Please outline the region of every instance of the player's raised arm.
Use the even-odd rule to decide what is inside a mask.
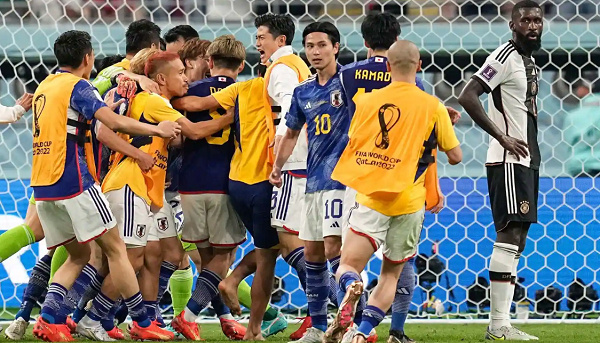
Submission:
[[[121,153],[136,160],[142,171],[146,172],[151,169],[154,164],[152,156],[135,147],[120,137],[114,132],[100,122],[96,122],[96,136],[99,141],[113,151]]]
[[[18,99],[16,104],[12,107],[8,107],[0,105],[0,123],[12,123],[17,121],[31,108],[32,104],[33,94],[29,93],[25,93],[22,97]]]
[[[181,127],[178,123],[166,121],[162,122],[157,125],[152,125],[143,123],[125,116],[116,115],[109,107],[102,107],[96,111],[94,116],[101,122],[109,128],[114,131],[126,133],[130,135],[141,136],[159,136],[165,138],[175,138],[181,131]]]
[[[180,118],[177,122],[181,127],[181,131],[184,136],[191,139],[196,140],[204,138],[209,136],[217,132],[230,125],[233,121],[233,109],[231,109],[225,114],[218,118],[206,121],[203,121],[195,123],[184,117]]]

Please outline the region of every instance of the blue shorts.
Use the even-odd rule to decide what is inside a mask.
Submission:
[[[271,199],[273,186],[267,181],[265,181],[250,185],[239,181],[229,180],[229,194],[232,205],[240,217],[247,229],[253,237],[255,247],[265,249],[272,248],[280,243],[279,241],[276,229],[271,226]]]

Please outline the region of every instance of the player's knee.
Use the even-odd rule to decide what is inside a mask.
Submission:
[[[505,228],[497,233],[497,237],[496,242],[500,243],[513,244],[511,245],[521,246],[521,234],[522,232],[521,227],[521,223],[515,222],[509,222]]]
[[[162,256],[163,260],[174,264],[178,264],[183,258],[184,252],[180,242],[176,237],[172,237],[173,239],[170,238],[164,239],[168,241],[163,244],[163,240],[161,240]]]
[[[141,270],[141,269],[144,264],[144,248],[142,247],[140,248],[127,249],[127,256],[134,270],[137,271]],[[160,261],[159,264],[157,265],[160,265]]]
[[[325,255],[327,259],[332,259],[336,257],[340,256],[341,248],[342,244],[341,237],[339,236],[328,236],[330,237],[325,237],[324,243],[325,249]]]

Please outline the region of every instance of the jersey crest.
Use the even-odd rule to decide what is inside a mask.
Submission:
[[[343,105],[343,101],[341,91],[339,90],[335,90],[330,93],[331,102],[330,100],[330,102],[333,107],[338,108]]]

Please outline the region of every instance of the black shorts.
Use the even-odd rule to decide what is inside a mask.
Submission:
[[[271,226],[271,202],[273,186],[267,181],[265,181],[250,185],[239,181],[229,180],[229,192],[231,203],[254,240],[254,244],[256,248],[269,249],[274,247],[279,244],[278,235],[276,229]]]
[[[504,164],[487,166],[487,178],[491,209],[496,231],[501,231],[507,226],[509,222],[537,223],[537,213],[539,186],[539,171],[524,166],[519,164],[509,163]]]

